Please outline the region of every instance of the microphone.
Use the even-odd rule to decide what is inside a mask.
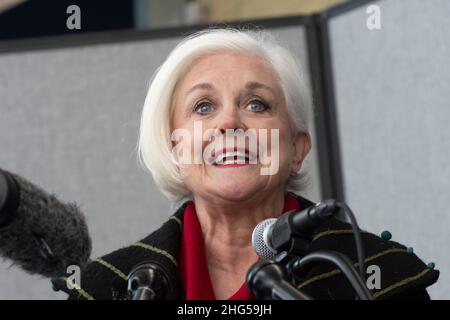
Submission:
[[[269,300],[312,300],[311,297],[297,289],[288,282],[285,270],[280,264],[272,260],[261,260],[252,265],[252,267],[247,271],[246,282],[247,286],[252,294],[258,299]]]
[[[128,296],[129,300],[167,300],[170,295],[169,277],[161,265],[155,262],[148,261],[139,264],[128,274]]]
[[[67,275],[67,266],[76,265],[82,269],[88,262],[91,252],[91,240],[88,233],[88,229],[83,215],[76,203],[62,203],[52,194],[46,192],[20,176],[0,169],[0,256],[12,260],[13,264],[32,274],[38,274],[51,278]]]
[[[316,228],[339,212],[342,209],[349,219],[352,228],[356,246],[360,275],[361,279],[365,279],[364,256],[364,248],[361,236],[361,231],[352,210],[345,203],[332,199],[328,199],[317,203],[317,204],[300,211],[293,210],[283,214],[277,219],[272,218],[264,220],[257,225],[253,231],[252,236],[252,244],[258,256],[264,259],[275,259],[276,255],[281,252],[287,252],[292,254],[301,256],[307,253],[308,249],[308,244],[312,239],[313,233]]]
[[[318,203],[315,205],[301,211],[297,211],[293,210],[283,214],[278,219],[272,218],[263,220],[255,228],[252,234],[252,244],[258,256],[264,259],[272,259],[278,252],[290,249],[293,237],[295,237],[307,240],[311,240],[313,231],[322,223],[336,214],[340,210],[337,205],[337,201],[333,199],[329,199]]]
[[[17,183],[8,175],[2,173],[0,168],[0,228],[5,225],[9,223],[13,215],[12,213],[17,209],[19,198],[19,191]]]

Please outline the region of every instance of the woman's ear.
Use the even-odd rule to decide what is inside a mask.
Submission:
[[[303,161],[310,151],[311,149],[311,137],[308,131],[298,132],[293,138],[293,156],[291,170],[291,174],[296,175],[300,169]]]

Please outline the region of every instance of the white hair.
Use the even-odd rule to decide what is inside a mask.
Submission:
[[[278,44],[273,35],[266,31],[260,30],[254,31],[231,28],[221,29],[214,29],[210,28],[195,33],[184,38],[172,51],[161,66],[153,74],[142,111],[138,146],[138,155],[141,165],[151,173],[157,186],[169,200],[176,202],[191,196],[191,192],[183,183],[179,169],[171,159],[172,149],[171,133],[172,99],[176,85],[190,67],[198,58],[211,54],[227,52],[239,52],[256,55],[266,60],[273,68],[281,80],[281,84],[291,121],[290,125],[296,133],[301,132],[308,132],[312,117],[312,99],[307,75],[301,65],[287,49]],[[308,183],[308,171],[303,164],[296,176],[290,176],[285,185],[285,191],[298,192],[304,190]]]

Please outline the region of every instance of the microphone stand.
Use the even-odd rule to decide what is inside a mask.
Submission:
[[[269,232],[271,240],[271,250],[278,253],[273,259],[266,262],[259,262],[253,265],[248,272],[247,283],[253,294],[265,298],[275,298],[275,292],[282,290],[283,294],[278,294],[276,298],[293,298],[298,296],[298,290],[290,284],[286,286],[287,280],[294,283],[298,277],[298,273],[307,271],[307,267],[312,267],[313,263],[322,261],[332,263],[338,267],[351,284],[360,299],[369,301],[374,299],[364,282],[365,278],[364,261],[364,248],[358,224],[352,211],[345,203],[332,199],[328,199],[302,211],[298,214],[285,213],[275,222],[276,232],[270,227]],[[308,253],[313,231],[318,226],[339,212],[342,209],[350,220],[355,239],[360,275],[354,268],[349,258],[338,252],[329,250]],[[297,296],[292,293],[292,288],[297,291]],[[283,272],[283,267],[287,268],[287,272]],[[303,299],[304,293],[299,292]]]
[[[279,263],[272,260],[260,260],[251,267],[247,273],[246,282],[248,287],[253,295],[258,298],[265,300],[312,300],[312,298],[294,287],[291,283],[287,281],[286,269]]]
[[[297,258],[292,260],[287,267],[293,275],[300,273],[308,266],[314,263],[323,261],[332,263],[337,266],[346,277],[354,289],[361,300],[374,300],[373,296],[367,288],[364,282],[352,264],[348,257],[336,251],[326,250],[311,253],[302,258]]]
[[[292,256],[285,251],[276,256],[276,260],[261,260],[252,265],[247,274],[246,283],[251,292],[256,298],[266,300],[313,300],[310,296],[296,288],[291,282],[300,273],[304,271],[313,264],[319,262],[327,262],[332,263],[338,267],[351,284],[360,300],[375,300],[351,262],[348,257],[338,252],[329,250],[331,251],[319,251],[311,253],[301,258],[299,257],[292,258],[285,266],[281,261],[285,260]]]
[[[128,296],[129,300],[166,300],[170,293],[169,279],[162,266],[154,262],[143,262],[135,267],[128,275]]]

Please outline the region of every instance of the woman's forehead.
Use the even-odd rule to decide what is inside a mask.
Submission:
[[[197,86],[201,83],[207,83],[212,81],[216,83],[221,80],[228,80],[235,84],[239,83],[246,84],[249,82],[259,82],[275,89],[278,78],[277,74],[270,63],[255,54],[235,53],[226,53],[212,54],[196,59],[189,67],[179,82],[179,89],[187,94],[193,87]],[[208,89],[206,85],[203,89]]]
[[[226,52],[222,53],[210,54],[195,59],[188,69],[188,73],[194,71],[198,69],[207,69],[211,70],[220,69],[227,69],[234,70],[238,65],[241,69],[243,65],[248,69],[262,70],[272,72],[272,67],[266,60],[259,56],[255,54],[247,53],[243,53]]]

